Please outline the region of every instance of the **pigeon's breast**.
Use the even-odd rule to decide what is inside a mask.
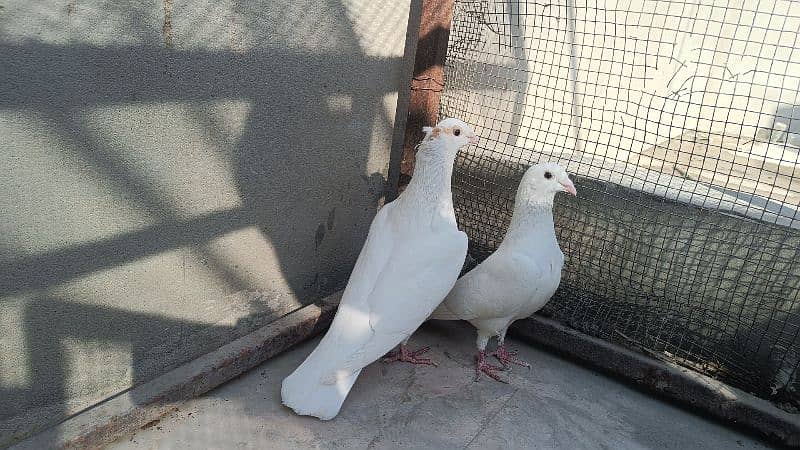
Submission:
[[[528,317],[543,308],[555,292],[560,284],[561,272],[563,265],[563,255],[559,249],[551,258],[539,258],[530,266],[532,270],[527,275],[528,277],[526,283],[529,289],[526,301],[521,304],[515,316],[516,319]]]

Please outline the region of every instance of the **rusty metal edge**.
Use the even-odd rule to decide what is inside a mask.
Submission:
[[[116,396],[12,447],[16,449],[43,449],[47,448],[84,449],[102,448],[107,444],[127,435],[177,409],[182,402],[202,394],[232,379],[297,344],[322,332],[330,323],[341,296],[341,291],[314,304],[306,306],[279,319],[212,352],[168,372],[149,382]]]
[[[633,383],[646,390],[723,421],[733,426],[743,427],[764,437],[775,443],[791,447],[800,447],[800,415],[791,414],[779,409],[767,401],[686,368],[648,357],[604,340],[587,335],[550,319],[539,316],[517,321],[511,328],[512,335],[529,343],[540,345],[584,364]]]

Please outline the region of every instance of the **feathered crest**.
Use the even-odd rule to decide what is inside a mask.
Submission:
[[[420,142],[415,146],[415,150],[418,150],[420,146],[427,142],[425,141],[430,141],[434,128],[435,127],[427,126],[423,126],[422,129],[424,136]]]

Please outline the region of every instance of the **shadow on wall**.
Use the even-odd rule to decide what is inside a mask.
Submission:
[[[279,266],[274,278],[284,280],[296,298],[308,303],[341,287],[354,262],[385,188],[384,169],[369,166],[376,146],[390,146],[390,140],[374,140],[376,126],[392,131],[393,121],[385,109],[385,96],[394,94],[404,80],[410,44],[405,43],[406,58],[364,52],[351,20],[353,2],[284,2],[283,7],[265,2],[236,2],[231,8],[241,28],[258,31],[247,46],[232,49],[196,48],[194,38],[215,34],[201,23],[184,35],[172,29],[182,13],[170,10],[172,2],[165,2],[164,40],[138,45],[101,46],[30,39],[15,42],[0,32],[0,116],[31,116],[50,130],[85,170],[102,179],[104,188],[155,222],[111,237],[62,247],[20,248],[19,242],[0,241],[0,306],[20,305],[19,322],[2,325],[22,327],[28,379],[24,386],[9,386],[0,372],[0,447],[62,420],[75,411],[75,393],[92,389],[92,385],[74,386],[77,372],[64,342],[76,342],[96,346],[96,365],[104,366],[104,345],[130,349],[130,385],[137,385],[284,314],[293,306],[258,294],[265,289],[209,247],[210,242],[232,232],[254,227],[271,246]],[[249,105],[238,142],[224,157],[235,181],[237,206],[195,214],[175,209],[174,202],[137,167],[136,142],[124,142],[131,155],[117,147],[119,136],[98,137],[82,114],[88,109],[114,110],[149,104],[187,103],[194,105],[217,100],[243,100]],[[107,271],[184,248],[201,260],[229,292],[256,292],[249,300],[251,308],[238,323],[210,325],[199,312],[196,321],[137,311],[139,298],[130,298],[131,309],[103,304],[104,293],[116,287],[89,284],[82,296],[64,297],[64,286],[74,286]],[[191,142],[179,148],[162,148],[162,152],[173,152],[178,165],[193,165]],[[224,131],[200,111],[191,118],[210,137]],[[54,185],[49,192],[57,209],[71,208],[69,193]],[[386,15],[408,14],[407,3],[395,11],[375,7],[375,21]],[[308,39],[333,43],[328,46],[302,48],[303,32],[316,34]],[[4,158],[28,150],[11,146]],[[120,380],[90,380],[106,387]],[[10,174],[23,187],[26,174]],[[282,42],[277,29],[286,27],[287,42]],[[291,23],[306,15],[312,25]],[[129,17],[128,27],[141,23],[137,17]],[[152,133],[171,133],[164,125]],[[10,18],[0,10],[0,25]],[[4,343],[1,352],[14,351]]]

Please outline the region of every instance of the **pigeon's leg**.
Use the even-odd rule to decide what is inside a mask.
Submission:
[[[510,351],[506,349],[504,343],[507,327],[498,335],[498,348],[489,356],[493,356],[498,359],[505,368],[510,367],[510,364],[516,364],[530,369],[531,365],[527,362],[517,358],[518,351]]]
[[[485,349],[491,335],[486,335],[479,331],[478,334],[477,343],[478,353],[476,357],[476,375],[475,382],[479,381],[481,372],[485,374],[499,382],[508,383],[508,381],[501,378],[498,372],[503,371],[502,367],[495,366],[487,363]]]
[[[382,361],[387,363],[399,361],[400,362],[407,362],[413,364],[420,364],[437,366],[436,362],[429,358],[420,358],[419,356],[429,351],[431,347],[427,346],[412,352],[413,351],[408,350],[407,344],[410,337],[400,343],[398,350],[389,353]]]

